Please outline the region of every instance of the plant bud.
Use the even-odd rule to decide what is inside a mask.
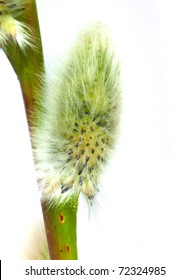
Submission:
[[[119,75],[119,64],[116,59],[104,27],[99,24],[82,34],[69,56],[65,65],[61,65],[51,77],[46,78],[42,87],[42,99],[38,103],[38,110],[32,134],[34,155],[38,180],[43,199],[51,204],[55,201],[59,203],[64,201],[72,195],[82,192],[90,200],[95,196],[99,189],[99,179],[104,167],[108,161],[110,155],[115,143],[117,132],[120,98]]]

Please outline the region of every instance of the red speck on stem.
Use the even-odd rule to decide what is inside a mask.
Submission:
[[[64,221],[64,215],[62,214],[60,214],[59,217],[61,223],[65,222]]]
[[[67,252],[69,253],[70,251],[70,246],[68,244],[66,247]]]

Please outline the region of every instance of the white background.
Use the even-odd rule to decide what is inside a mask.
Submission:
[[[93,264],[101,262],[140,266],[167,266],[169,274],[166,279],[188,279],[187,273],[189,248],[189,180],[188,176],[189,172],[189,32],[188,1],[180,0],[89,0],[49,1],[39,0],[38,5],[45,57],[48,67],[65,55],[80,30],[86,27],[92,20],[101,20],[108,26],[118,55],[122,65],[122,111],[120,133],[116,150],[101,181],[102,189],[95,202],[93,209],[89,212],[85,201],[81,197],[78,219],[78,238],[79,258],[83,264],[90,260]],[[0,125],[1,129],[0,146],[1,185],[0,190],[0,220],[1,226],[0,259],[20,259],[28,236],[41,214],[29,139],[23,104],[18,82],[2,51],[0,51]]]

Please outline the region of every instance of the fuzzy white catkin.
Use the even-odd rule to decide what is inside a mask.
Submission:
[[[120,91],[119,78],[119,64],[110,43],[105,29],[101,24],[97,24],[80,35],[76,43],[65,64],[62,64],[51,77],[44,78],[44,84],[41,90],[43,99],[38,101],[37,110],[37,117],[35,117],[32,133],[33,149],[39,186],[44,200],[50,204],[55,202],[59,203],[64,201],[74,193],[84,193],[88,199],[92,199],[98,191],[99,179],[103,169],[108,160],[114,145],[117,133],[117,128],[119,116]]]
[[[34,39],[32,35],[31,29],[21,20],[22,16],[23,10],[27,2],[27,0],[26,1],[22,1],[18,0],[16,1],[10,0],[6,0],[4,1],[0,1],[0,46],[4,48],[8,44],[12,43],[12,42],[16,44],[22,49],[24,49],[29,46],[30,47],[34,47]]]

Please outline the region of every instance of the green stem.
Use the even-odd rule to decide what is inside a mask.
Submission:
[[[45,226],[47,235],[47,239],[49,248],[50,259],[55,260],[78,260],[77,247],[77,241],[76,232],[77,230],[76,225],[76,221],[78,202],[78,196],[70,199],[65,203],[57,206],[56,204],[49,207],[43,203],[42,204]]]
[[[37,45],[33,48],[31,47],[27,47],[26,50],[22,50],[17,44],[13,43],[8,44],[4,49],[4,53],[5,52],[19,80],[23,96],[27,117],[30,126],[30,114],[34,112],[35,104],[36,97],[39,98],[39,90],[38,90],[40,83],[40,77],[44,70],[44,63],[42,47],[41,38],[38,19],[37,11],[36,2],[35,0],[30,0],[24,5],[26,5],[21,17],[21,20],[26,24],[32,29],[32,34]]]

